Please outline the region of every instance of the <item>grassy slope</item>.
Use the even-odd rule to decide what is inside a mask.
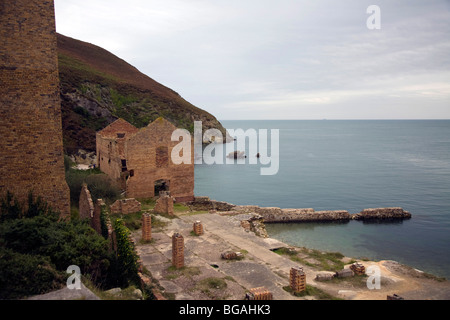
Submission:
[[[59,71],[60,75],[63,130],[65,151],[70,154],[80,148],[92,151],[95,150],[95,132],[101,129],[110,123],[116,118],[121,117],[138,127],[142,127],[161,116],[172,122],[178,127],[185,128],[193,132],[193,121],[201,120],[206,128],[216,127],[225,134],[225,130],[213,115],[191,104],[174,91],[164,86],[138,71],[135,67],[107,51],[97,46],[58,34]],[[95,107],[89,109],[86,104]]]

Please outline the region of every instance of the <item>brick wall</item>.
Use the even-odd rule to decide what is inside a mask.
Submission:
[[[174,215],[174,200],[169,194],[165,192],[161,192],[159,197],[155,205],[154,210],[155,213],[163,214]]]
[[[191,164],[184,164],[176,165],[171,160],[172,149],[180,142],[172,142],[171,139],[172,134],[176,127],[166,120],[161,118],[150,124],[131,137],[126,144],[126,152],[128,168],[134,170],[134,176],[129,178],[127,182],[127,195],[137,198],[150,198],[155,196],[154,189],[155,182],[159,180],[164,180],[169,188],[170,194],[174,197],[176,201],[186,201],[193,200],[194,194],[194,165],[193,152],[191,152]]]
[[[91,195],[86,184],[83,184],[80,195],[79,200],[79,215],[81,219],[92,219],[94,216],[94,203],[93,203]]]
[[[97,199],[97,200],[94,204],[94,212],[93,217],[91,221],[91,226],[95,231],[96,229],[97,233],[102,234],[101,220],[101,216],[102,210],[106,212],[106,205],[102,199]]]
[[[97,133],[96,137],[97,159],[97,163],[100,170],[109,175],[112,179],[117,180],[121,178],[122,168],[123,168],[121,160],[126,159],[125,152],[125,142],[128,137],[139,131],[138,129],[123,119],[119,119]]]
[[[59,93],[59,82],[54,7],[54,1],[28,0],[0,1],[0,172],[0,195],[3,196],[8,190],[16,195],[21,201],[26,201],[29,190],[45,199],[53,209],[58,209],[64,215],[70,215],[69,189],[65,181],[62,135],[61,111]]]
[[[133,198],[128,198],[130,199],[125,199],[117,200],[114,204],[110,206],[111,212],[111,213],[116,214],[126,214],[135,213],[141,211],[141,203],[135,199]]]

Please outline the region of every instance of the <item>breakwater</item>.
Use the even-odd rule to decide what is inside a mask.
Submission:
[[[279,223],[302,222],[327,222],[338,221],[363,220],[371,220],[407,219],[411,218],[411,213],[399,207],[383,208],[377,208],[365,209],[358,213],[352,214],[345,210],[325,211],[316,211],[312,208],[286,209],[275,207],[262,207],[251,205],[236,205],[221,201],[212,200],[208,197],[195,197],[194,201],[188,202],[187,204],[191,210],[235,213],[254,213],[261,216],[265,223]]]

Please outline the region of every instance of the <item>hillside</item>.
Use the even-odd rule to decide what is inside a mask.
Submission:
[[[95,133],[120,117],[139,128],[147,125],[152,121],[161,116],[165,118],[178,127],[187,129],[193,133],[193,121],[203,121],[203,129],[218,128],[225,136],[226,131],[220,123],[214,116],[183,99],[178,93],[166,87],[145,75],[128,63],[109,52],[97,46],[58,34],[58,50],[61,96],[63,132],[65,152],[69,154],[75,153],[79,149],[90,151],[95,151]]]

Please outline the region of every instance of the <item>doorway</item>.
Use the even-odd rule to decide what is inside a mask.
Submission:
[[[158,197],[161,190],[162,191],[170,191],[169,189],[170,185],[170,181],[169,180],[161,179],[160,180],[156,180],[154,184],[154,193],[155,197]]]

